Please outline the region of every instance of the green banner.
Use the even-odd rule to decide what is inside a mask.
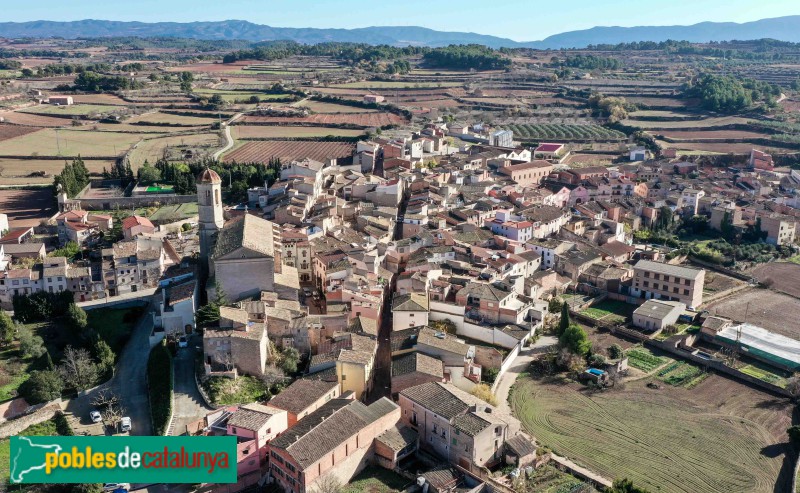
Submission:
[[[10,479],[12,483],[107,483],[114,482],[139,483],[235,483],[237,479],[237,438],[232,436],[114,436],[11,436],[10,441]]]

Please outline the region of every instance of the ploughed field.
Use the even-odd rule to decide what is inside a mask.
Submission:
[[[534,380],[524,375],[516,383],[509,400],[511,408],[527,430],[543,445],[609,478],[629,477],[636,485],[651,491],[696,493],[761,492],[786,491],[786,474],[780,474],[787,449],[785,430],[791,423],[792,404],[788,400],[774,397],[719,376],[713,375],[691,389],[663,384],[657,389],[646,388],[647,379],[625,383],[624,388],[591,394],[580,384]]]

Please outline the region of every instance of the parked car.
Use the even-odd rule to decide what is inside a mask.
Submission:
[[[90,412],[90,418],[93,423],[98,423],[102,421],[102,417],[100,412],[96,410],[94,410]]]
[[[112,492],[121,490],[124,491],[128,491],[130,487],[130,483],[104,483],[103,488],[104,491],[110,491]]]
[[[312,290],[307,287],[303,287],[302,289],[303,293],[306,297],[310,297],[312,294]]]
[[[187,340],[186,336],[181,336],[179,339],[178,343],[178,347],[180,348],[184,348],[188,347],[188,338]]]
[[[132,428],[132,424],[131,419],[130,417],[122,417],[120,423],[120,430],[123,432],[130,432]]]

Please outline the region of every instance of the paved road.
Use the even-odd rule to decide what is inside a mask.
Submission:
[[[212,409],[206,406],[196,387],[194,376],[195,346],[202,343],[198,335],[194,335],[190,338],[188,347],[179,349],[177,355],[174,359],[174,373],[175,377],[174,388],[174,412],[172,426],[169,435],[180,435],[185,432],[187,424],[197,420],[209,413]]]
[[[120,396],[121,402],[132,422],[132,435],[152,435],[152,430],[146,381],[146,369],[150,349],[149,337],[153,327],[152,306],[148,305],[144,314],[135,328],[117,363],[117,371],[110,384],[111,389]]]
[[[541,349],[557,344],[557,338],[553,336],[541,336],[532,346],[522,349],[513,361],[511,366],[501,377],[495,389],[495,395],[498,401],[498,408],[506,412],[511,413],[508,401],[510,390],[519,375],[525,371]]]
[[[222,154],[230,149],[234,146],[234,141],[231,134],[230,126],[232,123],[243,115],[243,113],[235,113],[230,119],[226,121],[223,133],[226,139],[226,145],[221,149],[217,151],[212,155],[212,159],[217,160]]]

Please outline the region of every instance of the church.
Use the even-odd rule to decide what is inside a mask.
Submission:
[[[263,291],[285,293],[290,299],[298,296],[299,286],[296,269],[288,268],[291,272],[283,272],[288,269],[280,263],[280,232],[274,223],[251,214],[246,214],[225,222],[221,196],[222,181],[218,174],[210,169],[205,169],[197,178],[200,248],[201,267],[208,270],[206,289],[210,300],[214,298],[217,286],[221,287],[230,302],[258,298]]]

